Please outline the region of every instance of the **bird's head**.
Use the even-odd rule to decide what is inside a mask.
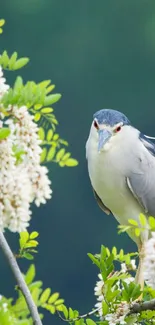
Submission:
[[[94,114],[92,127],[94,130],[98,135],[98,149],[99,153],[102,149],[104,149],[105,144],[106,144],[114,139],[116,140],[116,137],[123,131],[123,127],[127,125],[131,125],[127,117],[122,113],[118,111],[110,109],[102,109]]]

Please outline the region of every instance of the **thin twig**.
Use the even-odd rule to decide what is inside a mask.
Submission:
[[[40,319],[37,307],[34,302],[32,298],[31,294],[27,286],[23,276],[21,272],[14,256],[7,242],[3,233],[3,232],[0,231],[0,246],[6,258],[13,273],[19,287],[19,288],[23,294],[23,296],[24,296],[31,315],[33,320],[33,324],[36,325],[42,325],[42,323]]]
[[[77,317],[73,318],[66,319],[62,317],[60,312],[58,310],[57,313],[60,319],[66,322],[74,322],[81,319],[88,317],[91,315],[92,315],[98,312],[103,308],[101,307],[99,307],[95,309],[87,313],[88,314],[78,315]]]

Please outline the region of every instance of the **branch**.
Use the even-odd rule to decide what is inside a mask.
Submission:
[[[155,310],[155,299],[151,299],[153,300],[142,302],[137,302],[132,305],[128,314],[128,315],[130,314],[139,313],[143,311],[150,310]]]
[[[0,246],[7,260],[16,280],[19,287],[24,296],[28,307],[32,317],[34,325],[42,325],[37,308],[33,300],[30,292],[25,281],[23,276],[21,272],[14,256],[4,236],[3,232],[0,231]]]

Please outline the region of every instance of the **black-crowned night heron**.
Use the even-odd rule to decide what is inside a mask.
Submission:
[[[140,213],[143,213],[146,217],[151,216],[155,216],[155,145],[143,134],[137,129],[131,125],[129,120],[125,115],[118,111],[110,109],[104,109],[95,113],[88,140],[86,146],[86,154],[88,162],[88,167],[89,175],[96,200],[101,209],[107,214],[112,213],[119,223],[124,225],[127,224],[129,219],[135,219],[138,223]],[[136,281],[143,286],[143,281],[142,254],[143,244],[148,240],[149,234],[148,230],[142,232],[140,237],[137,237],[134,232],[128,231],[129,236],[137,243],[140,254],[140,261],[136,277]]]

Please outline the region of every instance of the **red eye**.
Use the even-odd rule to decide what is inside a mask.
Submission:
[[[121,126],[118,126],[115,130],[115,132],[119,132],[121,130]]]
[[[98,123],[97,125],[96,119],[93,124],[96,129],[98,130],[99,128]]]

